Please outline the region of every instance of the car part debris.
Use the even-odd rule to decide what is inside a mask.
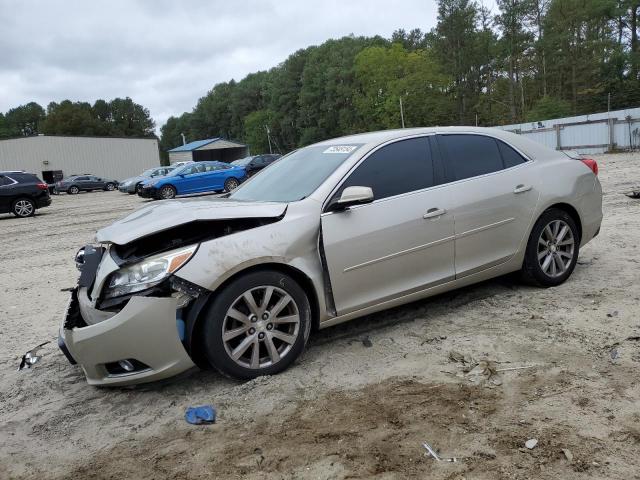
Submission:
[[[216,419],[216,412],[215,408],[211,405],[202,405],[204,406],[192,407],[188,408],[185,414],[185,418],[188,423],[196,425],[205,424],[211,424],[215,423]]]
[[[535,438],[534,438],[527,440],[525,443],[525,447],[530,450],[536,447],[538,443],[538,440]]]
[[[19,371],[26,367],[29,368],[40,360],[41,356],[37,356],[37,351],[42,347],[51,341],[47,341],[26,352],[22,357],[18,370]]]
[[[428,443],[424,442],[422,445],[432,457],[436,459],[436,461],[439,461],[455,463],[461,460],[455,457],[447,458],[440,457],[436,452]]]
[[[371,340],[368,338],[370,337],[364,337],[362,340],[362,342],[363,346],[369,348],[373,346]]]
[[[634,190],[627,192],[625,192],[625,195],[629,197],[629,198],[640,199],[640,189],[634,189]]]
[[[561,450],[567,460],[567,461],[572,462],[573,460],[573,456],[572,452],[568,449],[563,449]]]

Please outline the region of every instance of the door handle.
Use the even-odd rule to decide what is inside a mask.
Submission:
[[[435,218],[443,215],[446,213],[446,209],[432,208],[426,212],[423,216],[424,219]]]
[[[532,187],[533,186],[529,185],[520,184],[516,186],[513,192],[515,194],[523,193],[528,191],[532,189]]]

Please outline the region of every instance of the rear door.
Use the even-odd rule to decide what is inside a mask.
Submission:
[[[89,179],[89,184],[91,189],[100,189],[104,188],[105,184],[105,183],[101,178],[94,176],[90,176]]]
[[[12,203],[14,199],[15,186],[18,184],[15,180],[8,176],[0,175],[0,212],[6,212],[10,211]]]
[[[532,163],[513,148],[500,140],[480,134],[445,134],[436,136],[443,155],[451,202],[451,212],[455,220],[455,263],[456,277],[460,278],[505,262],[515,254],[531,222],[539,194],[532,181]]]
[[[454,279],[454,233],[453,216],[448,213],[449,201],[442,188],[436,186],[440,181],[434,165],[429,137],[423,136],[397,141],[383,146],[368,156],[351,172],[333,195],[328,204],[339,198],[343,189],[349,186],[369,186],[375,195],[372,203],[352,207],[344,211],[322,213],[321,220],[323,245],[337,313],[344,314]]]

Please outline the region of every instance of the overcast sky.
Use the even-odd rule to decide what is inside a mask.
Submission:
[[[314,0],[228,0],[224,1],[132,0],[77,1],[41,0],[0,0],[0,112],[34,100],[44,107],[51,101],[71,100],[92,102],[99,98],[129,97],[149,108],[158,128],[171,116],[193,109],[197,100],[217,83],[243,77],[250,72],[267,69],[280,63],[295,50],[349,34],[390,36],[397,28],[430,30],[436,23],[437,9],[435,0]]]

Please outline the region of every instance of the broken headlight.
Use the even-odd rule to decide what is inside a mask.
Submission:
[[[105,291],[104,298],[111,298],[133,293],[147,289],[156,285],[165,279],[189,261],[197,249],[197,244],[189,247],[171,251],[147,258],[135,264],[124,267],[111,274]]]

